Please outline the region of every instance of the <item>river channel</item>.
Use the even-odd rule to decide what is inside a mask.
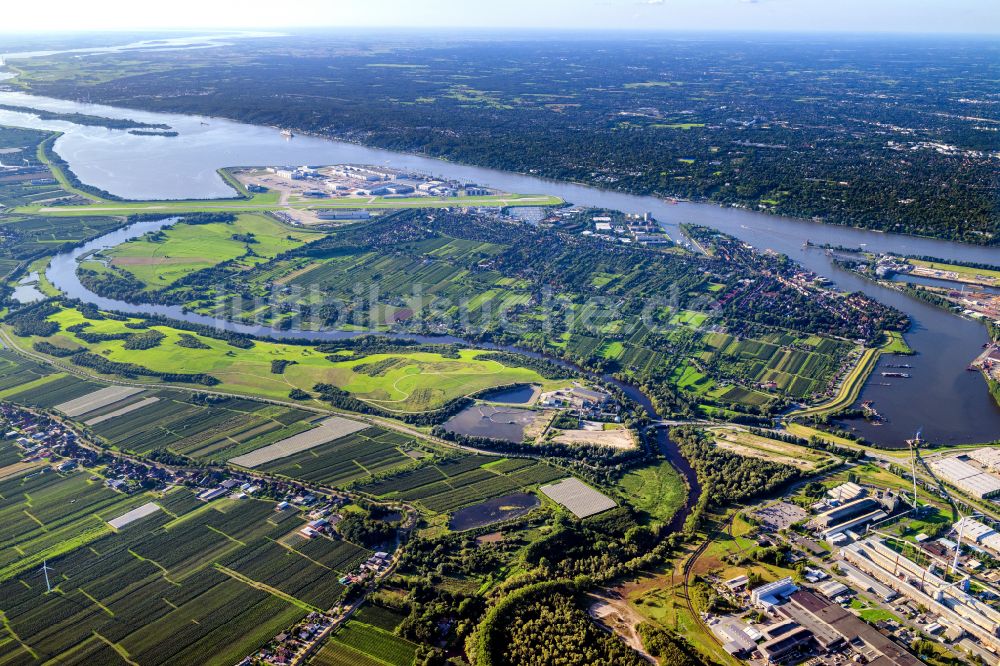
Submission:
[[[224,166],[356,163],[383,165],[477,183],[513,192],[557,195],[574,204],[609,208],[631,213],[650,212],[676,239],[681,223],[701,224],[731,234],[762,250],[769,249],[786,254],[811,270],[831,279],[841,291],[861,291],[908,314],[913,324],[905,338],[918,355],[902,360],[912,366],[909,379],[884,380],[879,373],[884,365],[902,361],[886,356],[862,390],[861,400],[871,399],[888,421],[880,426],[854,422],[860,433],[884,447],[899,447],[920,428],[925,439],[947,445],[1000,439],[1000,408],[991,400],[982,377],[965,369],[988,338],[984,327],[892,290],[868,282],[835,266],[822,250],[804,248],[806,242],[988,263],[1000,263],[1000,249],[876,232],[699,203],[677,203],[519,174],[470,166],[315,137],[298,136],[288,141],[272,127],[244,124],[213,117],[156,113],[0,91],[0,103],[60,112],[89,114],[170,125],[179,137],[139,136],[123,131],[37,118],[30,114],[0,110],[0,124],[62,131],[54,148],[82,181],[127,199],[227,198],[235,194],[215,171]],[[129,310],[95,295],[76,291],[77,280],[62,280],[75,269],[80,250],[58,256],[49,272],[69,294],[105,307]],[[240,331],[240,325],[158,306],[142,310]],[[89,249],[122,242],[149,229],[138,224],[87,244]],[[276,337],[334,339],[343,333],[266,331]]]

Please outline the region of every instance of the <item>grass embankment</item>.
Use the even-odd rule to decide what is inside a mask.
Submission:
[[[910,355],[915,354],[906,342],[903,333],[896,331],[883,331],[883,341],[878,350],[883,353],[902,355]]]
[[[858,362],[841,384],[836,396],[824,403],[811,407],[789,413],[788,418],[816,416],[840,410],[848,407],[856,401],[865,382],[874,368],[881,352],[877,349],[866,349],[862,354]]]
[[[412,413],[433,410],[456,398],[490,388],[519,383],[537,384],[548,390],[567,383],[543,379],[535,370],[507,366],[497,361],[477,359],[485,350],[460,349],[457,358],[422,351],[377,354],[338,361],[312,346],[257,341],[250,350],[234,347],[224,341],[165,326],[150,326],[164,336],[158,345],[148,349],[124,349],[124,339],[87,343],[66,328],[84,322],[91,324],[84,331],[90,334],[143,333],[125,326],[129,322],[110,319],[88,320],[76,309],[66,308],[49,317],[60,324],[61,331],[47,338],[26,337],[14,338],[19,346],[31,352],[34,341],[43,339],[52,344],[73,349],[82,347],[112,362],[133,363],[158,372],[205,373],[221,381],[213,390],[287,401],[289,391],[295,387],[309,392],[317,382],[332,384],[375,406],[396,412]],[[272,371],[273,361],[287,361],[280,375]],[[55,359],[62,365],[69,365],[68,359]]]
[[[49,156],[55,142],[63,133],[56,132],[38,144],[36,154],[38,159],[49,168],[53,178],[57,180],[60,186],[68,192],[90,200],[96,203],[103,203],[107,201],[103,198],[74,186],[59,162]],[[31,208],[40,207],[40,205],[26,207]]]

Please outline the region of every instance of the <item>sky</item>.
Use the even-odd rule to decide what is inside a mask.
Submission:
[[[271,0],[172,0],[166,3],[137,0],[49,0],[42,2],[7,0],[0,19],[0,32],[85,31],[152,29],[258,28],[275,30],[299,27],[524,28],[558,29],[713,30],[929,33],[1000,33],[1000,0],[288,0],[279,4]]]

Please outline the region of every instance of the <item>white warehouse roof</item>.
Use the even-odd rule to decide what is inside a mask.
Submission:
[[[947,481],[964,492],[979,498],[986,498],[1000,493],[1000,478],[992,474],[985,472],[974,466],[956,457],[952,457],[930,463],[933,470]]]
[[[969,517],[966,517],[954,524],[954,528],[957,533],[961,534],[964,540],[969,541],[982,542],[985,537],[996,534],[995,530],[977,520]]]
[[[953,482],[983,473],[979,468],[973,466],[957,457],[949,457],[930,463],[933,470],[948,480]]]

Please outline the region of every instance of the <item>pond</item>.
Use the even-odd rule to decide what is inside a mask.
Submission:
[[[530,402],[535,393],[535,386],[528,384],[503,388],[488,392],[480,396],[481,400],[492,402],[512,404],[526,404]]]
[[[535,495],[528,493],[516,493],[488,500],[459,510],[454,513],[449,523],[449,529],[456,531],[462,531],[484,526],[525,515],[541,503]]]
[[[449,419],[443,426],[448,432],[469,436],[487,438],[515,443],[523,442],[525,429],[536,417],[536,411],[507,407],[478,404],[467,408]]]

